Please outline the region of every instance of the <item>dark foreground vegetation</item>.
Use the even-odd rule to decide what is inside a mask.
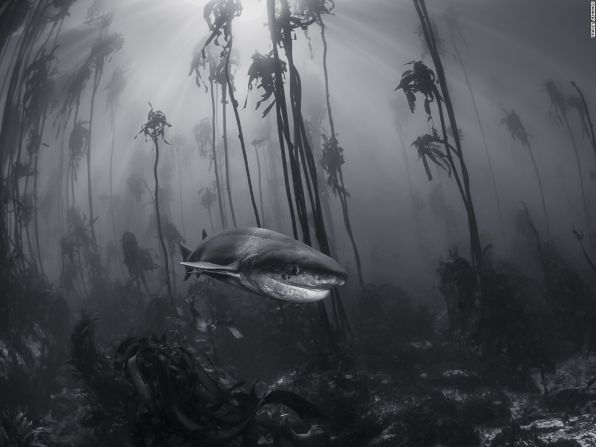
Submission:
[[[197,282],[174,312],[166,296],[146,297],[131,283],[114,282],[90,296],[82,315],[73,315],[63,297],[32,272],[25,280],[3,267],[0,393],[3,397],[0,431],[2,446],[157,445],[196,445],[363,446],[566,446],[593,445],[596,357],[592,354],[594,309],[589,287],[550,247],[539,253],[546,280],[536,283],[510,265],[488,261],[485,287],[491,292],[480,296],[470,263],[453,252],[441,262],[438,270],[447,312],[436,313],[416,305],[402,290],[389,284],[364,286],[354,305],[353,341],[331,350],[320,350],[316,325],[306,309],[298,306],[248,305],[252,298],[209,280]],[[392,325],[377,325],[379,319],[391,317]]]
[[[406,67],[386,95],[404,101],[395,107],[397,130],[407,175],[410,210],[422,254],[429,247],[406,151],[417,153],[423,178],[437,182],[427,201],[451,238],[457,209],[464,218],[465,240],[433,264],[440,301],[407,293],[396,283],[368,282],[373,269],[361,260],[364,236],[356,230],[351,189],[356,182],[345,174],[348,160],[333,116],[333,83],[329,76],[327,23],[337,6],[330,0],[264,0],[269,51],[251,56],[244,109],[237,97],[238,59],[234,24],[243,11],[239,0],[211,0],[203,11],[208,31],[197,47],[189,69],[211,112],[192,128],[194,142],[208,174],[197,196],[211,233],[239,226],[241,193],[253,226],[287,228],[292,236],[332,257],[349,257],[351,283],[321,302],[299,305],[258,298],[205,275],[182,283],[179,248],[185,237],[185,214],[194,206],[184,203],[182,169],[190,161],[182,136],[170,138],[167,114],[150,104],[136,141],[145,140],[151,172],[148,182],[139,171],[127,172],[125,198],[114,187],[116,137],[120,96],[127,89],[126,70],[111,66],[112,59],[126,44],[122,35],[111,31],[112,15],[99,0],[90,3],[81,35],[61,35],[76,0],[7,1],[0,6],[0,52],[5,76],[1,84],[0,172],[0,447],[150,446],[407,447],[569,447],[596,446],[596,248],[578,134],[596,151],[589,99],[574,81],[566,89],[550,79],[542,84],[553,116],[569,143],[576,192],[569,192],[581,207],[578,227],[556,236],[537,149],[518,112],[507,108],[501,122],[529,158],[528,176],[536,186],[536,208],[520,203],[513,228],[506,228],[495,169],[474,94],[457,42],[462,32],[455,20],[446,22],[471,97],[488,164],[502,244],[509,233],[520,256],[501,260],[481,227],[469,160],[470,148],[465,145],[444,62],[445,44],[423,0],[412,0],[427,60],[404,61]],[[304,42],[322,47],[321,76],[324,81],[318,114],[302,107],[305,94],[294,48]],[[98,99],[104,96],[109,125],[108,187],[101,195],[92,177],[92,157],[101,155]],[[58,71],[59,46],[86,36],[91,44],[65,74]],[[404,142],[409,115],[422,114],[426,129],[409,147]],[[268,125],[248,137],[245,116],[253,112]],[[161,169],[177,150],[177,187]],[[580,262],[570,258],[565,240],[577,245]],[[241,160],[241,177],[232,174],[233,153]],[[457,203],[447,205],[444,193],[451,183]]]

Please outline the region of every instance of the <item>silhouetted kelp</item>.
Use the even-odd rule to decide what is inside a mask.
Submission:
[[[579,97],[569,97],[568,102],[569,106],[577,111],[582,125],[582,136],[589,134],[592,147],[596,155],[596,136],[594,131],[594,127],[590,111],[584,95],[582,91],[576,83],[572,80],[571,84],[578,93]]]
[[[113,354],[113,365],[95,346],[93,331],[94,321],[84,316],[77,324],[72,334],[72,362],[86,387],[90,404],[87,422],[93,425],[98,440],[124,441],[128,436],[137,446],[160,445],[187,445],[194,442],[200,442],[205,445],[236,445],[234,439],[243,439],[243,445],[256,445],[259,438],[269,436],[277,443],[294,446],[302,446],[316,438],[324,439],[327,435],[321,430],[314,430],[308,421],[323,415],[316,407],[298,395],[289,391],[270,389],[256,385],[246,389],[243,383],[235,383],[198,350],[186,348],[177,343],[168,342],[166,337],[132,337],[123,341]],[[293,416],[285,416],[273,409],[281,405],[292,410]]]
[[[159,205],[160,201],[160,194],[158,176],[159,150],[159,143],[160,139],[167,144],[169,144],[165,137],[165,128],[172,125],[166,121],[166,117],[164,113],[160,111],[154,111],[150,103],[150,110],[148,114],[147,122],[142,125],[139,133],[152,140],[155,152],[155,159],[153,171],[154,173],[154,192],[153,196],[158,234],[162,251],[162,257],[165,268],[165,274],[168,296],[173,307],[175,308],[174,297],[170,277],[168,254],[165,243],[161,221],[161,217]]]
[[[191,69],[190,73],[195,72],[195,83],[200,87],[203,82],[201,71],[206,69],[208,65],[208,77],[209,87],[204,83],[205,89],[210,91],[211,107],[211,129],[209,130],[204,121],[202,125],[195,126],[194,131],[195,139],[199,148],[199,152],[203,157],[203,143],[207,138],[211,138],[211,158],[210,167],[213,167],[219,207],[221,225],[222,229],[227,229],[227,224],[226,215],[224,209],[224,203],[220,175],[220,170],[216,147],[216,114],[215,87],[217,60],[213,52],[206,49],[204,43],[200,43],[199,48],[195,51],[195,55],[191,64]]]
[[[530,136],[527,132],[518,114],[513,109],[509,112],[505,111],[505,115],[501,120],[501,124],[506,126],[510,133],[513,140],[521,142],[521,145],[527,148],[534,170],[540,193],[541,199],[542,209],[545,226],[546,239],[550,239],[550,229],[549,220],[544,192],[542,180],[538,166],[533,153],[530,141]]]
[[[428,179],[437,180],[423,201],[404,159],[412,211],[423,254],[400,250],[401,259],[369,265],[371,275],[405,272],[416,256],[427,260],[433,242],[459,243],[457,208],[449,200],[449,185],[440,180],[452,176],[467,213],[471,258],[452,250],[438,263],[438,289],[445,303],[439,309],[418,305],[433,293],[429,278],[411,296],[395,284],[365,283],[348,207],[354,205],[356,183],[345,184],[342,173],[350,147],[341,145],[332,114],[327,35],[336,5],[332,0],[266,0],[270,45],[253,56],[247,75],[249,94],[256,94],[257,114],[273,120],[278,136],[271,139],[269,123],[251,132],[253,150],[248,153],[234,83],[240,79],[237,28],[242,9],[240,0],[211,0],[202,11],[209,31],[199,45],[191,65],[197,84],[211,94],[211,118],[198,119],[193,132],[198,153],[216,179],[201,179],[192,196],[183,194],[184,162],[200,173],[185,148],[184,134],[172,138],[178,173],[157,172],[163,131],[168,125],[164,113],[151,110],[141,133],[155,144],[154,189],[143,179],[143,157],[130,161],[133,171],[124,173],[126,194],[120,199],[114,160],[117,152],[118,99],[126,87],[125,70],[117,69],[105,80],[109,61],[124,46],[100,0],[92,1],[85,18],[77,7],[66,24],[74,0],[6,1],[0,7],[0,54],[5,75],[1,81],[0,184],[0,444],[30,447],[92,445],[354,446],[373,445],[431,446],[578,445],[571,437],[594,426],[593,351],[596,342],[593,279],[582,271],[596,271],[588,212],[589,189],[583,183],[579,140],[587,136],[596,152],[596,141],[587,97],[574,82],[573,97],[551,80],[544,84],[557,120],[563,124],[574,148],[586,223],[574,229],[579,264],[567,258],[572,228],[557,236],[554,203],[547,208],[542,179],[542,152],[534,154],[530,137],[516,112],[507,112],[501,123],[528,149],[540,191],[545,228],[534,224],[527,208],[517,212],[518,237],[512,262],[503,261],[482,245],[458,126],[441,58],[451,49],[439,35],[441,23],[430,18],[424,0],[413,1],[431,63],[414,61],[405,69],[399,87],[413,113],[420,94],[430,126],[412,142]],[[239,191],[244,181],[232,181],[235,151],[227,130],[228,103],[232,104],[252,210],[256,223],[281,228],[291,222],[292,234],[328,254],[346,249],[334,236],[330,195],[337,196],[361,284],[347,310],[338,294],[317,308],[254,301],[204,278],[183,290],[175,281],[176,247],[187,233],[190,206],[201,205],[201,219],[208,215],[212,233],[242,221]],[[324,84],[316,110],[302,111],[308,99],[296,44],[305,43],[313,60],[315,40],[306,33],[320,30]],[[462,31],[451,15],[447,20],[453,50],[467,86],[489,164],[495,202],[482,201],[482,212],[494,205],[503,226],[492,161],[475,96],[459,46]],[[109,196],[89,175],[102,162],[99,144],[109,133]],[[400,140],[406,137],[406,107],[394,107]],[[231,375],[265,379],[274,386],[240,384]],[[433,218],[448,231],[434,235],[424,217]],[[258,198],[253,188],[249,157],[258,169]],[[106,130],[95,102],[106,97]],[[372,15],[392,9],[393,5],[365,6]],[[83,308],[85,315],[70,334],[71,318]],[[338,23],[360,8],[356,3],[344,9]],[[157,232],[162,259],[149,248]],[[407,228],[390,233],[399,243],[409,233]],[[466,129],[466,141],[475,142],[475,129]],[[109,205],[100,210],[95,203],[109,198]],[[179,200],[180,220],[171,210]],[[155,215],[144,211],[146,204],[155,206]],[[217,200],[220,216],[211,216]],[[81,19],[86,26],[69,26]],[[171,180],[179,181],[176,195]]]
[[[229,96],[234,112],[238,134],[244,162],[249,192],[257,227],[261,226],[260,219],[254,194],[241,122],[238,110],[238,103],[235,97],[233,82],[233,77],[230,72],[230,61],[233,48],[233,37],[232,28],[234,18],[240,15],[242,11],[242,6],[239,0],[211,0],[204,8],[204,18],[208,25],[210,33],[201,50],[201,59],[206,59],[206,48],[213,42],[215,46],[220,46],[219,38],[223,36],[225,44],[222,48],[218,64],[215,68],[213,75],[215,81],[221,85],[223,111],[222,112],[223,138],[226,161],[226,181],[233,222],[236,227],[229,183],[226,119],[226,112],[227,96]],[[201,63],[194,62],[191,71],[195,70],[198,84],[200,77],[200,70]]]
[[[401,89],[405,95],[412,113],[415,109],[417,92],[424,96],[424,108],[430,122],[432,119],[431,104],[436,102],[439,114],[442,134],[440,138],[433,124],[430,134],[420,137],[414,143],[425,165],[427,176],[432,179],[428,165],[427,158],[447,171],[449,175],[453,174],[456,184],[467,214],[470,239],[470,247],[473,261],[480,275],[483,268],[482,251],[475,212],[470,189],[469,177],[462,149],[454,112],[448,96],[445,77],[437,50],[434,46],[432,32],[428,29],[425,33],[435,66],[440,74],[437,78],[434,72],[421,61],[410,62],[412,68],[405,71],[402,75],[400,82],[395,90]],[[445,104],[452,130],[455,147],[450,144],[442,105]],[[419,4],[415,2],[422,23],[428,20],[426,11]],[[444,152],[439,151],[439,144],[444,145]],[[438,79],[441,90],[436,85]]]
[[[448,9],[446,13],[445,21],[447,25],[452,47],[454,52],[454,56],[461,67],[467,88],[470,95],[479,132],[482,138],[483,146],[489,168],[495,201],[497,214],[504,243],[505,238],[505,230],[502,209],[501,200],[497,184],[496,176],[493,164],[493,158],[490,152],[484,127],[479,111],[475,93],[472,87],[467,68],[459,48],[458,42],[467,44],[459,22],[458,15],[453,9]],[[463,135],[460,129],[459,134],[461,139],[463,139]],[[439,52],[441,52],[441,43],[439,43]],[[438,33],[434,29],[435,37]],[[454,136],[451,132],[449,136]]]
[[[556,123],[564,126],[568,133],[574,153],[583,207],[585,224],[588,228],[591,227],[590,215],[588,211],[588,204],[586,196],[581,162],[576,141],[570,126],[568,114],[569,108],[569,104],[562,91],[556,82],[552,80],[548,80],[543,85],[543,89],[548,96],[551,104],[551,112]]]
[[[113,71],[112,76],[105,86],[105,90],[107,91],[106,99],[106,103],[110,116],[110,124],[112,133],[110,153],[109,170],[110,202],[110,214],[113,234],[113,238],[116,239],[117,232],[115,222],[115,208],[113,188],[113,163],[115,146],[116,132],[116,111],[119,105],[119,99],[126,87],[126,80],[124,70],[117,68]]]

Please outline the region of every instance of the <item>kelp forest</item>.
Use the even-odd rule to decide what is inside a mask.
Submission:
[[[588,1],[366,0],[3,0],[0,4],[0,447],[158,446],[305,447],[596,447],[596,70]]]

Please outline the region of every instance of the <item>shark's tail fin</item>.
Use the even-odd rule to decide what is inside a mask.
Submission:
[[[192,250],[186,246],[181,241],[180,246],[181,254],[183,261],[187,261],[190,256],[192,252]],[[190,266],[185,266],[185,273],[184,280],[187,280],[190,276],[193,270]]]

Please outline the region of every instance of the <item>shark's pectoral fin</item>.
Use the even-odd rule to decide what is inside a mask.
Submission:
[[[238,276],[238,267],[236,264],[226,265],[221,265],[208,262],[181,262],[181,265],[185,266],[187,269],[191,269],[192,272],[200,272],[215,274],[219,274],[229,276]]]

